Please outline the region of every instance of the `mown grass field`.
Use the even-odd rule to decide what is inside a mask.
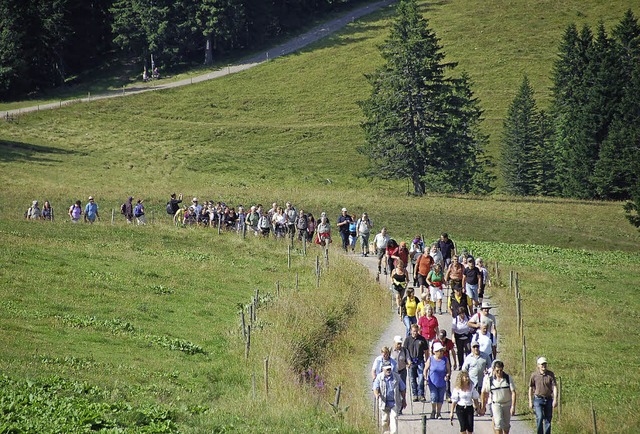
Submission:
[[[360,178],[367,161],[355,151],[362,140],[358,102],[368,91],[363,75],[381,62],[375,47],[386,37],[389,11],[383,11],[300,53],[230,77],[185,88],[75,106],[26,116],[0,126],[0,239],[2,262],[0,288],[2,302],[0,371],[7,376],[1,388],[11,414],[32,395],[46,403],[48,390],[58,390],[59,408],[69,408],[83,421],[114,420],[131,431],[179,429],[188,432],[280,432],[285,428],[302,432],[371,430],[365,380],[369,352],[389,314],[386,297],[354,265],[336,258],[317,291],[313,274],[314,250],[306,260],[295,254],[292,271],[286,270],[286,245],[202,230],[178,229],[166,223],[165,203],[171,191],[240,205],[290,201],[316,214],[325,209],[334,220],[343,205],[356,213],[367,210],[377,228],[386,224],[395,238],[408,239],[418,232],[433,240],[445,229],[458,244],[520,272],[530,364],[541,353],[550,358],[550,368],[563,377],[565,406],[559,432],[589,432],[590,401],[595,406],[602,432],[635,432],[638,399],[634,385],[639,382],[637,333],[631,325],[638,321],[637,291],[640,233],[627,223],[620,203],[531,198],[448,196],[406,197],[407,185]],[[552,61],[558,39],[568,21],[616,23],[630,4],[540,4],[499,1],[479,4],[423,4],[448,54],[475,78],[494,142],[500,118],[524,72],[536,66],[529,75],[538,92],[545,90],[543,65]],[[238,312],[257,289],[274,294],[278,279],[286,287],[277,301],[266,297],[250,362],[245,364]],[[153,210],[159,223],[142,228],[108,224],[110,213],[129,195],[145,199],[148,214]],[[317,366],[326,388],[297,384],[291,348],[318,350]],[[509,324],[511,297],[496,289],[501,308],[501,333],[510,338],[502,351],[510,371],[519,376],[521,350]],[[65,223],[65,211],[73,201],[95,195],[104,221],[94,226]],[[54,225],[20,221],[32,199],[51,200],[59,219]],[[343,384],[343,405],[350,405],[343,422],[328,407],[336,384]],[[274,386],[269,400],[264,400],[261,383],[263,359],[270,356]],[[484,62],[496,58],[490,42],[508,41],[502,49],[504,69]],[[42,406],[32,406],[45,422],[53,419]],[[296,270],[300,275],[300,293],[291,292]],[[258,395],[253,400],[251,374],[256,371]],[[332,338],[318,346],[310,345],[326,334]]]

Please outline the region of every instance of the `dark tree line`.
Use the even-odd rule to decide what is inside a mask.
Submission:
[[[149,63],[151,54],[157,64],[166,67],[180,63],[203,62],[210,65],[215,58],[235,50],[260,47],[273,38],[300,28],[323,13],[358,0],[0,0],[0,97],[11,97],[60,85],[70,78],[100,64],[107,53],[120,50],[129,56]]]
[[[609,35],[601,22],[594,33],[587,25],[580,30],[572,24],[565,31],[553,72],[553,103],[548,115],[536,109],[532,90],[526,76],[510,108],[504,124],[502,161],[506,190],[511,193],[521,195],[539,194],[578,198],[627,199],[634,196],[640,182],[640,25],[630,9]]]
[[[402,0],[397,7],[397,15],[388,38],[380,49],[386,64],[366,77],[372,87],[371,97],[360,103],[366,120],[363,124],[366,143],[358,150],[368,157],[371,163],[366,175],[390,179],[407,179],[412,183],[414,194],[420,195],[428,191],[439,192],[484,193],[490,190],[490,178],[485,169],[487,165],[483,150],[488,138],[480,132],[481,111],[471,89],[471,81],[465,73],[459,79],[450,74],[457,64],[444,62],[445,55],[434,32],[418,11],[415,0]]]

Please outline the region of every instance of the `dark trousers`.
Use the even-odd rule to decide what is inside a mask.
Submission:
[[[462,406],[456,405],[456,414],[459,422],[460,428],[459,432],[474,432],[474,409],[473,405],[467,406]]]
[[[533,401],[536,418],[536,434],[551,434],[551,424],[553,413],[553,402],[552,398],[546,398],[535,396]]]
[[[340,231],[340,235],[342,239],[342,246],[345,251],[347,251],[349,244],[349,232]]]
[[[456,347],[456,355],[458,359],[458,365],[461,369],[465,356],[471,353],[470,343],[471,341],[468,335],[454,334],[454,338]]]

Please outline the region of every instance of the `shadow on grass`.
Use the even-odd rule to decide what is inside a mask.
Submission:
[[[73,154],[76,152],[49,146],[44,146],[26,143],[2,140],[0,140],[0,161],[5,162],[25,161],[46,162],[56,163],[62,161],[57,159],[51,158],[48,156],[55,155],[66,155]]]

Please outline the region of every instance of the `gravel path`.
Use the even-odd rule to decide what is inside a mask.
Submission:
[[[407,407],[399,418],[399,434],[422,433],[422,414],[430,415],[431,405],[427,403],[413,403],[413,410],[408,398]],[[363,369],[367,379],[370,383],[370,371],[374,360],[380,353],[380,348],[384,346],[393,347],[393,337],[397,335],[405,336],[405,327],[394,313],[389,324],[371,353],[371,363]],[[444,403],[442,413],[445,420],[427,420],[427,433],[434,434],[459,434],[459,424],[455,418],[452,426],[449,420],[450,414],[450,404]],[[529,434],[534,431],[525,420],[530,418],[529,414],[512,416],[511,434]],[[475,434],[493,434],[490,416],[475,417]],[[374,279],[377,269],[377,259],[373,257],[362,257],[358,255],[350,255],[354,260],[367,268]],[[437,315],[440,327],[446,330],[449,338],[451,334],[451,317],[448,313],[443,315]],[[384,288],[389,288],[391,282],[388,276],[380,275],[380,285]],[[526,391],[517,390],[519,401],[526,399]],[[458,371],[452,371],[452,382],[455,381]],[[392,311],[391,293],[389,291],[389,306]],[[373,412],[373,394],[371,394],[372,406]],[[498,312],[493,312],[497,316],[499,321]],[[490,301],[490,295],[485,298]]]
[[[162,83],[158,81],[153,81],[149,83],[142,83],[134,87],[128,87],[121,90],[93,96],[22,108],[5,111],[4,114],[7,118],[35,111],[53,109],[72,104],[110,98],[119,97],[153,91],[178,87],[202,82],[246,70],[261,64],[269,60],[290,54],[339,30],[355,20],[393,3],[398,0],[383,0],[363,6],[347,12],[340,17],[317,26],[309,31],[269,50],[255,55],[239,63],[225,67],[219,70],[182,80],[171,82]]]

